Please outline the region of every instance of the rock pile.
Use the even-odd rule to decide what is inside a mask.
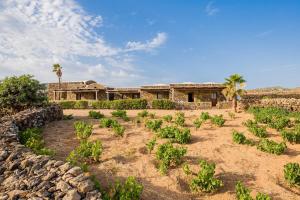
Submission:
[[[101,200],[101,195],[98,191],[94,189],[94,183],[83,173],[79,167],[73,167],[68,163],[54,160],[47,156],[36,155],[18,142],[18,132],[30,127],[41,127],[47,122],[60,119],[62,118],[62,111],[60,107],[56,105],[52,105],[45,108],[36,108],[23,111],[13,116],[0,119],[0,200],[13,199],[29,199],[33,200],[52,199],[75,200],[85,199],[88,200]]]

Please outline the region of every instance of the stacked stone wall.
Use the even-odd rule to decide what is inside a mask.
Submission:
[[[58,105],[52,105],[47,107],[31,109],[23,111],[13,116],[4,117],[0,119],[0,200],[13,199],[29,199],[33,200],[54,199],[73,200],[88,199],[92,200],[101,199],[101,195],[98,191],[94,190],[94,183],[83,173],[79,167],[73,167],[68,163],[55,160],[47,156],[36,155],[29,149],[18,142],[18,133],[21,131],[31,127],[41,127],[48,122],[61,119],[63,115],[62,110]]]

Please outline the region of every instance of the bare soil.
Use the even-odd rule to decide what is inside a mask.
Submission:
[[[247,113],[237,113],[235,119],[231,119],[228,115],[229,110],[207,110],[211,114],[223,114],[226,120],[225,126],[220,128],[214,127],[209,123],[204,124],[200,129],[196,130],[193,126],[193,122],[200,114],[203,110],[184,111],[186,118],[186,124],[191,130],[192,136],[192,140],[190,144],[182,145],[187,147],[187,154],[184,159],[185,162],[191,165],[191,169],[196,173],[199,169],[198,160],[203,159],[216,163],[216,176],[224,182],[224,186],[218,191],[212,194],[206,194],[202,193],[194,194],[189,190],[188,183],[189,178],[184,174],[181,166],[169,170],[168,175],[161,175],[157,168],[157,163],[155,157],[155,151],[149,155],[146,150],[145,145],[155,134],[146,129],[143,124],[139,126],[133,122],[139,111],[134,110],[126,111],[131,120],[130,122],[125,122],[121,119],[118,121],[126,127],[124,138],[114,136],[112,130],[105,128],[99,128],[99,124],[98,120],[89,119],[88,114],[89,110],[64,110],[64,114],[73,114],[75,118],[71,120],[53,122],[47,125],[44,129],[44,137],[47,147],[51,148],[56,150],[56,159],[64,160],[67,156],[79,143],[75,136],[73,125],[74,121],[79,120],[83,120],[88,121],[94,124],[94,131],[91,140],[101,140],[103,144],[104,148],[100,163],[94,164],[90,166],[91,173],[96,175],[103,187],[108,187],[111,182],[117,179],[123,180],[129,176],[135,176],[144,186],[144,190],[141,198],[146,200],[165,199],[197,199],[228,200],[235,199],[235,185],[237,181],[241,181],[252,190],[251,194],[254,195],[258,192],[263,192],[271,195],[273,199],[290,200],[300,199],[300,190],[287,186],[284,181],[283,172],[284,165],[289,162],[300,162],[300,145],[292,145],[287,143],[288,148],[284,155],[279,156],[266,153],[257,150],[255,146],[240,145],[232,142],[232,129],[244,132],[247,138],[259,140],[249,132],[241,123],[253,117]],[[168,114],[173,115],[178,111],[156,110],[148,110],[156,114],[156,119]],[[272,129],[268,129],[268,138],[277,141],[282,141],[279,133]],[[99,110],[107,117],[111,117],[110,110]],[[165,142],[165,140],[159,139],[159,143]]]

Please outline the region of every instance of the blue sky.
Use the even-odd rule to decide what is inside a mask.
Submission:
[[[107,85],[120,86],[133,86],[157,83],[190,82],[223,82],[224,78],[234,73],[238,73],[244,76],[247,81],[247,88],[266,87],[271,86],[300,87],[300,59],[300,2],[296,0],[239,0],[217,0],[213,1],[199,0],[182,1],[176,0],[77,0],[50,0],[46,3],[26,0],[21,3],[15,0],[8,0],[0,5],[0,53],[0,69],[0,79],[5,76],[31,72],[42,81],[57,81],[49,66],[56,61],[62,64],[64,70],[63,81],[94,79]]]

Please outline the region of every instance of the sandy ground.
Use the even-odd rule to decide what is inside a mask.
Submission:
[[[52,122],[45,127],[44,132],[44,137],[46,142],[46,146],[56,150],[56,159],[65,160],[66,156],[78,145],[78,141],[75,137],[73,126],[74,121],[79,120],[91,121],[94,125],[94,130],[91,140],[101,139],[104,149],[100,163],[90,166],[90,170],[97,176],[104,187],[107,187],[111,181],[118,179],[122,180],[129,176],[135,176],[145,187],[141,198],[146,200],[165,199],[201,199],[224,200],[235,199],[235,185],[237,181],[241,181],[252,190],[252,196],[259,192],[269,193],[273,199],[292,200],[300,199],[300,190],[296,189],[291,189],[284,183],[283,174],[283,166],[289,162],[300,162],[300,145],[295,145],[287,144],[288,148],[285,154],[279,156],[261,152],[254,146],[241,145],[233,143],[231,133],[233,129],[244,132],[247,137],[257,141],[257,138],[249,133],[242,123],[248,119],[251,119],[251,115],[247,113],[240,113],[236,114],[236,119],[230,119],[228,115],[228,110],[209,110],[209,114],[223,114],[226,120],[225,126],[220,128],[213,127],[208,123],[197,130],[193,127],[192,121],[198,117],[202,111],[184,111],[186,116],[187,126],[191,129],[192,137],[191,143],[186,145],[188,152],[184,159],[184,161],[191,165],[191,169],[195,172],[199,170],[198,160],[203,159],[216,163],[216,175],[224,182],[224,186],[218,191],[212,194],[193,194],[189,191],[187,183],[188,178],[183,172],[181,166],[170,170],[167,175],[161,175],[156,168],[155,150],[152,154],[146,154],[145,143],[155,135],[141,125],[137,126],[133,121],[127,122],[119,120],[126,128],[124,137],[120,138],[113,135],[112,130],[98,127],[98,120],[92,120],[87,117],[89,110],[65,110],[64,114],[73,114],[75,118],[73,120]],[[177,111],[155,110],[149,111],[156,113],[156,118],[169,114],[174,115]],[[269,138],[276,141],[281,141],[281,136],[275,131],[269,128],[268,132]],[[127,111],[129,117],[133,120],[139,111]],[[100,110],[105,116],[110,117],[111,110]],[[159,144],[165,141],[159,138]]]

